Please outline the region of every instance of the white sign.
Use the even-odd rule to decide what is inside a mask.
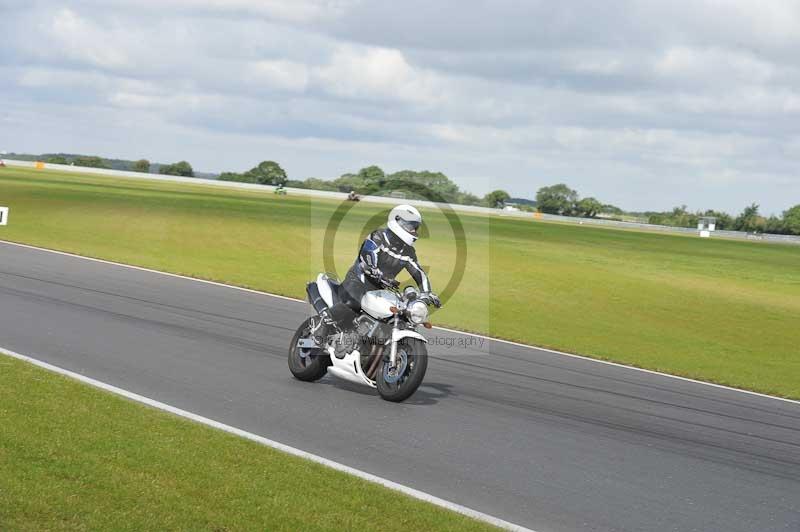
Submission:
[[[9,209],[8,207],[0,207],[0,225],[7,225]]]

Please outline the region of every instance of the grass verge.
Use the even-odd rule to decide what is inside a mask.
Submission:
[[[212,531],[245,530],[382,530],[496,530],[490,526],[346,474],[202,425],[172,416],[0,354],[0,530],[208,530]]]
[[[800,247],[711,239],[459,214],[466,234],[467,260],[464,278],[447,306],[432,317],[437,324],[780,396],[800,398],[800,260]],[[0,204],[11,206],[10,225],[0,228],[0,238],[303,298],[305,282],[325,268],[320,251],[326,227],[339,203],[298,196],[277,197],[271,194],[202,186],[130,180],[13,168],[0,169]],[[440,290],[452,273],[456,246],[443,214],[425,210],[428,237],[418,242],[418,254],[430,270],[434,288]],[[343,220],[336,235],[333,258],[339,275],[351,264],[364,229],[380,224],[385,207],[361,202]]]

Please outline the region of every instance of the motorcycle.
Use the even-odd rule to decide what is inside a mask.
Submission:
[[[361,312],[357,313],[341,302],[341,284],[326,274],[320,274],[315,281],[307,284],[308,300],[317,312],[316,316],[309,317],[298,328],[290,344],[288,360],[289,369],[295,378],[309,382],[318,380],[328,373],[345,380],[375,388],[383,399],[392,402],[402,402],[412,395],[422,383],[427,369],[427,339],[415,330],[419,324],[429,329],[428,308],[437,299],[410,286],[400,291],[395,284],[385,284],[384,289],[367,292],[361,299]],[[335,314],[333,331],[322,338],[315,335],[321,321],[323,310]]]

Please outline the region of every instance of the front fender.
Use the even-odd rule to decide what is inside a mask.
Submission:
[[[428,340],[418,332],[410,330],[399,330],[395,329],[392,333],[392,343],[396,343],[404,338],[414,338],[422,341],[428,344]]]

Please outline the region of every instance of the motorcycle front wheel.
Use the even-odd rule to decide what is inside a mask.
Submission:
[[[402,402],[412,395],[422,383],[427,369],[428,358],[426,344],[418,339],[406,338],[398,344],[397,353],[397,367],[393,369],[389,367],[389,353],[384,355],[375,377],[377,390],[383,399],[392,402]]]
[[[310,317],[300,325],[295,334],[289,347],[288,362],[289,368],[293,376],[302,381],[312,382],[318,380],[324,376],[330,363],[329,356],[323,353],[322,349],[303,349],[298,346],[298,341],[302,338],[306,338],[310,336]]]

